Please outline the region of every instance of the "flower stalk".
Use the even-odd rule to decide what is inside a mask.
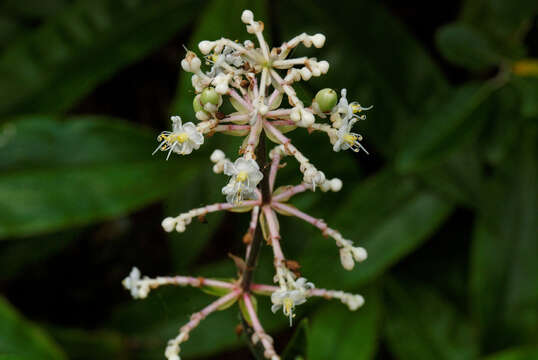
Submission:
[[[191,286],[199,288],[219,298],[191,316],[190,321],[179,329],[179,334],[168,343],[165,353],[167,360],[179,360],[180,345],[189,339],[190,334],[207,316],[239,302],[243,327],[252,348],[263,348],[263,357],[272,360],[280,359],[273,346],[273,340],[264,330],[256,309],[256,296],[270,296],[273,313],[281,311],[291,326],[296,316],[296,308],[311,298],[338,299],[353,311],[364,303],[363,297],[342,291],[318,288],[299,273],[300,263],[286,259],[285,250],[287,242],[293,241],[280,232],[280,218],[286,216],[302,220],[319,229],[325,237],[331,237],[336,243],[342,268],[349,270],[367,257],[366,249],[357,246],[338,231],[328,226],[323,219],[316,218],[288,203],[294,197],[307,191],[339,192],[343,185],[341,179],[328,177],[311,162],[309,158],[296,147],[288,133],[301,128],[311,133],[317,130],[328,135],[333,152],[349,150],[367,153],[362,143],[362,135],[353,132],[353,126],[366,118],[363,112],[372,108],[362,106],[357,102],[348,102],[346,89],[341,90],[339,99],[336,91],[329,88],[321,89],[308,105],[297,96],[293,84],[326,74],[330,68],[327,61],[308,57],[290,58],[291,51],[300,44],[322,48],[326,37],[321,34],[309,35],[304,33],[271,49],[263,37],[263,22],[254,20],[253,12],[246,10],[240,15],[248,33],[254,35],[259,46],[249,39],[242,43],[223,38],[214,41],[204,40],[197,45],[205,58],[204,62],[190,49],[181,63],[183,70],[192,73],[192,84],[196,94],[193,101],[194,116],[197,122],[183,122],[180,116],[172,116],[172,130],[162,132],[157,139],[159,144],[154,153],[165,151],[167,161],[173,153],[184,156],[190,154],[204,144],[206,137],[215,133],[244,137],[238,152],[240,156],[232,162],[222,150],[215,150],[210,157],[214,173],[229,176],[228,183],[221,189],[226,201],[193,209],[162,221],[162,229],[167,232],[184,232],[193,219],[200,219],[217,211],[250,212],[250,223],[241,241],[247,246],[243,260],[233,255],[239,274],[235,280],[226,281],[208,278],[183,276],[148,278],[135,267],[122,283],[135,299],[145,298],[153,290],[161,286]],[[274,272],[273,284],[259,284],[252,281],[264,240],[272,248]],[[279,170],[289,163],[282,162],[287,158],[296,163],[301,179],[298,184],[276,187]],[[225,115],[220,109],[225,97],[236,111]],[[210,70],[204,70],[202,63],[210,64]],[[290,107],[281,106],[285,99]],[[276,144],[269,148],[271,142]]]

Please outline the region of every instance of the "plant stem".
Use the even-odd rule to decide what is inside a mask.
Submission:
[[[271,192],[269,178],[269,164],[266,152],[266,137],[263,131],[259,137],[259,142],[256,151],[256,160],[263,175],[263,177],[259,185],[262,196],[260,207],[271,202]],[[250,292],[250,286],[260,250],[263,242],[263,236],[261,227],[259,224],[256,228],[253,238],[250,251],[246,260],[246,266],[241,285],[242,289],[246,293]],[[262,119],[257,120],[262,122]]]

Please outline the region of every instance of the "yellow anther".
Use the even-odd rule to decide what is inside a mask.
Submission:
[[[189,138],[188,134],[185,132],[184,132],[177,134],[175,137],[176,141],[182,143],[188,140]]]
[[[351,107],[353,111],[353,113],[361,112],[362,110],[360,106],[361,105],[354,104],[352,105],[351,106]]]
[[[237,181],[242,182],[246,181],[248,176],[247,172],[246,171],[242,171],[237,174]]]
[[[292,314],[293,302],[291,298],[288,297],[283,300],[284,311],[285,315],[289,316]]]
[[[343,140],[348,143],[350,144],[354,144],[358,139],[358,137],[354,135],[350,134],[347,134],[343,136]]]
[[[214,62],[216,62],[218,58],[219,57],[215,54],[214,54],[210,56],[210,59]]]

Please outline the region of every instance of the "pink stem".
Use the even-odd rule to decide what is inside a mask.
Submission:
[[[225,131],[244,130],[248,130],[250,129],[250,125],[230,125],[226,124],[224,125],[219,125],[214,128],[214,131],[218,132]]]
[[[277,109],[279,110],[274,110],[267,112],[265,116],[268,118],[278,118],[284,116],[289,116],[291,112],[292,109]]]
[[[223,118],[225,119],[219,120],[219,123],[229,122],[238,121],[243,121],[251,119],[249,118],[251,117],[247,114],[237,114],[239,115],[234,115]]]
[[[269,182],[271,193],[273,192],[275,180],[276,180],[276,176],[279,168],[281,157],[279,153],[278,153],[276,154],[275,154],[272,160],[269,176]]]
[[[247,109],[251,110],[252,108],[251,104],[244,100],[235,90],[231,89],[230,88],[228,92],[230,96],[231,96],[236,100],[243,106]]]
[[[284,257],[279,241],[281,237],[279,233],[278,228],[276,221],[276,213],[267,205],[262,208],[265,216],[266,221],[268,226],[275,259],[275,265],[283,262],[285,258]]]
[[[249,255],[252,241],[254,236],[258,221],[259,210],[259,206],[255,206],[252,210],[251,215],[251,219],[249,224],[249,228],[247,232],[248,235],[250,235],[251,239],[247,246],[246,251],[245,259],[247,259]]]
[[[294,122],[290,120],[275,120],[270,122],[272,123],[270,124],[277,126],[296,126],[298,125]]]
[[[281,92],[277,89],[274,89],[274,90],[270,96],[268,100],[268,105],[270,108],[273,102],[280,93]]]
[[[272,197],[272,201],[278,202],[282,200],[288,199],[290,197],[308,190],[312,189],[312,184],[303,183],[302,184],[295,186],[291,187],[287,190]]]
[[[199,312],[192,314],[189,322],[183,326],[180,330],[182,332],[189,332],[193,329],[205,318],[210,314],[215,311],[220,307],[233,299],[238,297],[242,292],[239,290],[234,290],[228,294],[218,299],[207,306]]]
[[[261,128],[263,125],[263,123],[260,115],[258,115],[258,118],[254,125],[251,128],[247,144],[245,149],[245,153],[249,153],[254,154],[254,151],[256,147],[259,137]]]
[[[231,289],[235,287],[235,285],[231,283],[218,280],[204,278],[202,277],[196,277],[176,276],[174,277],[159,277],[155,280],[159,283],[155,287],[162,285],[163,282],[170,285],[179,285],[184,286],[189,285],[195,287],[200,287],[205,285],[217,287],[222,288],[226,288]]]
[[[266,334],[262,326],[260,321],[257,316],[256,312],[254,309],[250,296],[247,292],[243,294],[243,299],[248,313],[254,330],[256,334],[262,343],[262,344],[265,349],[265,358],[272,358],[277,356],[275,351],[273,347],[272,340],[269,335]]]
[[[251,290],[255,292],[260,293],[266,294],[268,295],[280,289],[278,286],[269,285],[261,284],[252,284],[251,286]]]
[[[278,202],[274,202],[270,204],[273,208],[281,210],[297,217],[311,224],[319,229],[324,232],[329,228],[324,221],[320,219],[315,218],[301,211],[294,207]]]

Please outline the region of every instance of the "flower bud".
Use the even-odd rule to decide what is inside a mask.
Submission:
[[[244,10],[242,13],[241,17],[241,21],[246,24],[250,24],[253,21],[254,17],[253,12],[249,10]]]
[[[367,259],[367,253],[365,249],[361,247],[352,247],[351,251],[353,256],[354,260],[358,262],[361,262]]]
[[[301,70],[300,68],[300,73],[303,80],[307,81],[312,77],[312,73],[311,72],[308,68],[304,67]]]
[[[205,55],[206,55],[212,50],[215,45],[215,42],[213,41],[204,40],[199,43],[198,46],[201,52]]]
[[[323,60],[317,63],[320,71],[321,71],[322,74],[326,74],[328,72],[329,68],[329,63],[325,60]]]
[[[333,192],[337,192],[341,190],[342,186],[343,185],[341,180],[337,178],[334,178],[330,180],[330,185],[331,189]]]
[[[320,48],[324,46],[325,40],[326,39],[324,35],[319,33],[312,36],[311,37],[312,42],[316,48]]]
[[[196,118],[201,121],[205,121],[210,119],[210,115],[204,110],[203,110],[195,112],[195,116]]]
[[[352,270],[354,266],[354,261],[351,253],[349,249],[345,248],[341,248],[340,251],[340,258],[342,266],[347,270]]]
[[[163,228],[166,232],[172,232],[176,226],[175,219],[171,217],[168,217],[164,219],[161,224]]]
[[[315,97],[315,100],[319,107],[322,112],[329,112],[336,105],[337,101],[337,96],[336,92],[332,89],[328,88],[326,88],[319,91],[318,92]]]
[[[220,161],[225,159],[225,155],[223,151],[219,149],[215,149],[217,150],[214,150],[210,157],[210,160],[214,163],[216,163]]]
[[[205,89],[201,92],[200,99],[200,104],[204,106],[209,103],[214,105],[218,104],[220,99],[220,95],[216,92],[214,88],[209,87]]]

